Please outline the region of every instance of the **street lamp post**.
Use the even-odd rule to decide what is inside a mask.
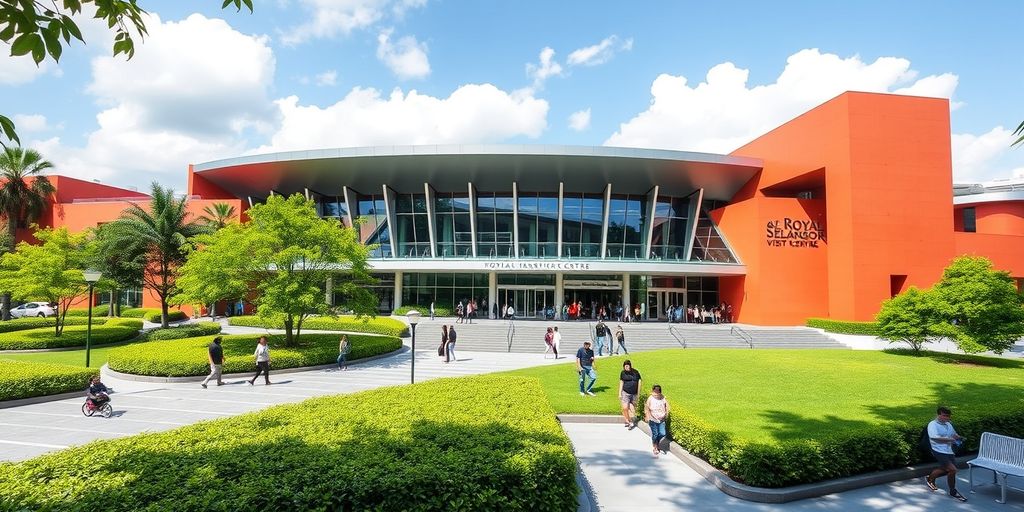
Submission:
[[[101,272],[94,270],[85,270],[83,273],[84,280],[88,283],[88,294],[87,302],[88,312],[86,348],[86,368],[90,367],[91,333],[92,309],[93,295],[94,284],[99,281],[102,275]]]
[[[420,312],[411,309],[407,314],[407,318],[411,328],[411,383],[415,383],[415,340],[416,326],[421,316]]]

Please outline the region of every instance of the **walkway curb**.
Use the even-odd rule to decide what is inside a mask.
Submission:
[[[623,421],[622,417],[618,416],[591,414],[559,414],[555,416],[559,422],[564,423],[600,424],[611,424],[622,423]]]
[[[65,400],[72,398],[85,398],[85,387],[80,391],[70,392],[51,395],[47,395],[4,401],[0,401],[0,409],[2,409],[48,402]]]
[[[202,382],[208,375],[179,377],[165,377],[138,375],[119,372],[111,369],[105,363],[101,369],[104,374],[118,379],[135,382],[160,383],[177,383]],[[401,354],[409,351],[408,347],[404,345],[395,351],[350,361],[348,365],[356,365]],[[286,374],[335,368],[337,363],[307,367],[299,367],[274,370],[275,374]],[[222,378],[236,378],[249,377],[253,376],[253,371],[243,373],[223,374]]]

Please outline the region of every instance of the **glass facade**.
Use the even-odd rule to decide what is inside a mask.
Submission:
[[[472,257],[472,234],[470,214],[470,205],[468,193],[435,193],[434,204],[435,223],[438,257]]]
[[[518,201],[519,256],[533,258],[557,258],[558,216],[558,194],[526,193],[520,192]]]
[[[383,195],[359,195],[357,201],[357,208],[355,214],[355,220],[359,227],[360,240],[367,245],[378,244],[376,248],[372,250],[370,256],[374,258],[380,258],[391,257],[390,235],[387,223],[387,211]]]
[[[454,309],[454,305],[461,301],[475,298],[480,305],[488,296],[488,275],[484,273],[404,273],[402,277],[402,304],[428,306],[433,301],[438,305]]]
[[[427,258],[432,256],[430,248],[429,223],[426,206],[426,199],[424,194],[396,194],[395,201],[395,226],[394,233],[398,254],[402,257],[414,258],[419,257]]]
[[[686,245],[689,237],[688,220],[690,205],[690,197],[678,198],[659,196],[655,204],[653,220],[653,232],[651,240],[651,257],[656,259],[669,260],[684,260],[688,259],[685,253]]]
[[[698,218],[695,234],[693,247],[690,259],[699,262],[730,263],[737,263],[736,259],[725,243],[717,228],[706,211],[702,210]]]
[[[348,218],[347,204],[343,196],[316,196],[315,201],[318,215],[324,218],[337,218],[344,226],[348,227]]]
[[[644,250],[644,242],[646,238],[645,223],[647,211],[648,200],[646,195],[612,195],[609,204],[609,213],[606,257],[611,258],[634,259],[641,259],[645,257]]]
[[[600,249],[602,238],[604,207],[604,194],[570,193],[564,193],[563,201],[562,258],[601,258]]]
[[[477,252],[478,257],[493,258],[511,258],[515,256],[513,249],[513,234],[514,220],[513,197],[511,193],[477,192],[476,197],[476,210]]]

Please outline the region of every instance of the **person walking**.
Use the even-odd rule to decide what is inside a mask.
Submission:
[[[632,430],[636,424],[636,403],[639,391],[641,387],[641,376],[639,372],[633,368],[630,360],[623,361],[623,369],[620,374],[619,391],[619,395],[622,413],[626,427]]]
[[[255,380],[262,374],[265,376],[265,385],[271,385],[269,378],[269,371],[271,360],[267,336],[260,336],[258,342],[257,346],[253,354],[254,355],[257,368],[257,372],[249,382],[250,385],[254,385]]]
[[[653,456],[658,457],[660,450],[660,441],[667,436],[666,427],[666,421],[670,412],[670,407],[668,402],[662,393],[662,389],[660,385],[653,385],[651,394],[645,402],[645,421],[647,421],[651,431],[653,447]]]
[[[608,332],[608,329],[602,320],[599,320],[595,327],[595,336],[597,351],[597,356],[599,357],[603,356],[603,352]],[[611,354],[611,344],[609,344],[609,357]]]
[[[472,324],[473,317],[475,316],[476,306],[475,300],[471,300],[467,302],[466,311],[466,319],[469,324]]]
[[[557,325],[553,329],[553,339],[552,343],[555,354],[555,359],[559,359],[558,353],[560,348],[560,344],[562,337],[559,331]]]
[[[435,318],[435,302],[431,300],[430,307],[430,319],[432,322]]]
[[[931,491],[937,491],[936,479],[942,475],[946,475],[949,496],[962,502],[966,502],[967,498],[960,494],[956,487],[956,462],[953,447],[961,445],[963,438],[956,431],[951,422],[951,409],[940,405],[937,410],[937,417],[928,424],[927,429],[932,454],[939,466],[926,477],[926,484]]]
[[[592,389],[597,377],[597,374],[593,367],[595,359],[594,353],[590,346],[592,344],[588,341],[584,341],[583,346],[577,351],[576,358],[579,386],[579,391],[581,396],[587,395],[594,396]],[[589,385],[584,386],[588,377],[590,380]]]
[[[509,305],[507,309],[507,315],[509,319],[510,320],[514,321],[515,319],[515,310],[514,305],[510,304]]]
[[[554,336],[552,327],[548,327],[545,334],[544,339],[546,347],[544,353],[544,358],[547,358],[547,354],[550,350],[554,352],[554,356],[557,360],[557,350],[554,349]]]
[[[455,351],[455,347],[457,339],[457,334],[454,328],[454,326],[450,326],[448,330],[447,335],[445,362],[447,363],[450,361],[457,361]]]
[[[438,357],[445,357],[447,351],[446,347],[448,339],[448,333],[449,327],[446,325],[442,325],[441,328],[442,332],[441,337],[440,344],[438,348]]]
[[[218,386],[224,385],[222,379],[223,357],[223,349],[221,345],[222,340],[222,336],[216,336],[208,348],[208,359],[211,369],[210,373],[200,385],[205,389],[211,379],[215,379]]]
[[[464,320],[465,309],[462,301],[460,301],[456,307],[456,319],[455,323],[462,323]]]
[[[339,370],[346,371],[347,369],[346,359],[348,354],[350,353],[350,344],[347,335],[343,334],[340,339],[339,346],[339,354],[337,358],[337,363]]]
[[[628,351],[625,344],[625,340],[624,331],[621,325],[618,325],[615,334],[615,341],[617,345],[615,352],[617,355],[619,352],[619,348],[624,354],[628,355]]]

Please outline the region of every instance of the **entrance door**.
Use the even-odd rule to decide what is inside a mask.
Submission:
[[[661,301],[660,299],[663,292],[651,291],[647,295],[647,306],[646,310],[649,319],[654,320],[660,319]]]

